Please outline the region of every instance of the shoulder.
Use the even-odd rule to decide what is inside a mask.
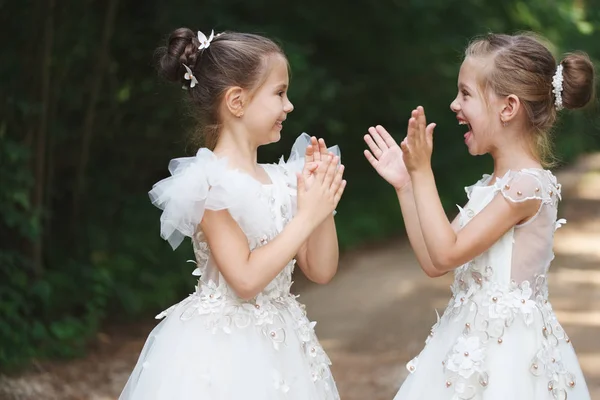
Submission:
[[[233,209],[248,202],[259,189],[259,184],[240,172],[228,168],[227,159],[218,157],[208,149],[200,148],[194,157],[177,158],[170,161],[168,168],[171,176],[156,183],[148,193],[153,205],[163,210],[161,217],[161,237],[169,242],[173,248],[177,247],[185,237],[191,237],[196,231],[204,215],[205,210],[218,210]]]
[[[550,171],[536,168],[528,168],[515,171],[509,171],[501,178],[494,183],[495,190],[499,191],[508,200],[515,203],[521,203],[533,200],[540,201],[544,204],[556,204],[561,198],[561,187],[556,178]]]

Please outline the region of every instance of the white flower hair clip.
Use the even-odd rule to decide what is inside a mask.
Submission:
[[[197,32],[198,42],[199,40],[200,44],[197,50],[201,50],[209,47],[210,44],[214,37],[214,30],[212,30],[210,35],[208,38],[200,31]]]
[[[563,109],[562,95],[563,87],[563,68],[562,64],[558,64],[555,74],[552,81],[553,89],[553,93],[555,97],[555,107],[558,112]]]
[[[194,75],[193,74],[192,70],[185,64],[182,65],[186,68],[186,72],[184,75],[184,77],[185,79],[190,81],[190,88],[191,88],[195,87],[198,83],[198,81]],[[183,88],[186,89],[188,89],[184,86]]]

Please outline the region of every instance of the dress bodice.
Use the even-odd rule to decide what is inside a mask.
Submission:
[[[540,203],[537,213],[526,221],[513,227],[486,251],[469,262],[457,269],[455,273],[454,290],[461,288],[469,290],[470,285],[474,285],[474,291],[478,285],[487,282],[504,287],[528,285],[534,290],[532,298],[540,294],[546,297],[545,276],[554,257],[553,250],[554,232],[565,220],[557,220],[557,206],[560,199],[561,189],[555,178],[549,171],[538,169],[526,169],[515,172],[510,171],[492,183],[490,175],[486,175],[474,185],[466,188],[469,200],[465,207],[460,209],[460,228],[464,226],[488,205],[495,196],[502,195],[508,202],[521,202],[539,199]]]

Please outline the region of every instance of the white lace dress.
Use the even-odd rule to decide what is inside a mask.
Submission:
[[[559,323],[548,299],[547,273],[554,255],[552,251],[554,232],[564,220],[557,220],[557,206],[560,199],[560,186],[549,170],[527,169],[519,171],[510,171],[502,178],[491,184],[488,174],[473,186],[466,188],[469,200],[464,209],[460,209],[460,227],[464,226],[496,196],[501,195],[511,202],[520,202],[530,199],[541,199],[541,205],[535,217],[511,229],[488,250],[456,270],[452,291],[453,295],[443,315],[433,327],[422,352],[406,365],[410,373],[396,396],[395,400],[564,400],[589,400],[590,396],[576,356],[569,338]]]
[[[289,161],[263,166],[273,183],[265,186],[242,172],[228,169],[226,160],[218,158],[208,149],[200,149],[195,157],[175,159],[168,165],[172,176],[156,184],[150,193],[153,203],[164,210],[161,219],[161,235],[175,247],[187,236],[192,238],[198,268],[193,273],[200,276],[196,290],[189,297],[159,314],[156,318],[164,318],[149,335],[138,361],[119,399],[212,400],[340,399],[329,367],[331,363],[317,339],[314,330],[315,323],[307,318],[304,308],[290,291],[294,260],[290,262],[262,292],[249,302],[239,298],[229,286],[215,265],[202,233],[196,229],[205,209],[214,210],[227,209],[246,235],[251,250],[263,246],[279,234],[295,212],[296,192],[295,171],[300,171],[304,162],[303,155],[310,138],[305,133],[296,140]]]

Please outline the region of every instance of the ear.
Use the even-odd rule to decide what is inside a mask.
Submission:
[[[508,123],[512,121],[517,115],[520,110],[521,105],[520,100],[516,95],[511,94],[511,95],[506,96],[502,104],[502,108],[500,111],[500,118],[503,123]]]
[[[233,116],[238,117],[242,116],[244,112],[245,95],[245,91],[240,87],[235,86],[230,88],[226,90],[224,97],[226,106],[228,110]]]

